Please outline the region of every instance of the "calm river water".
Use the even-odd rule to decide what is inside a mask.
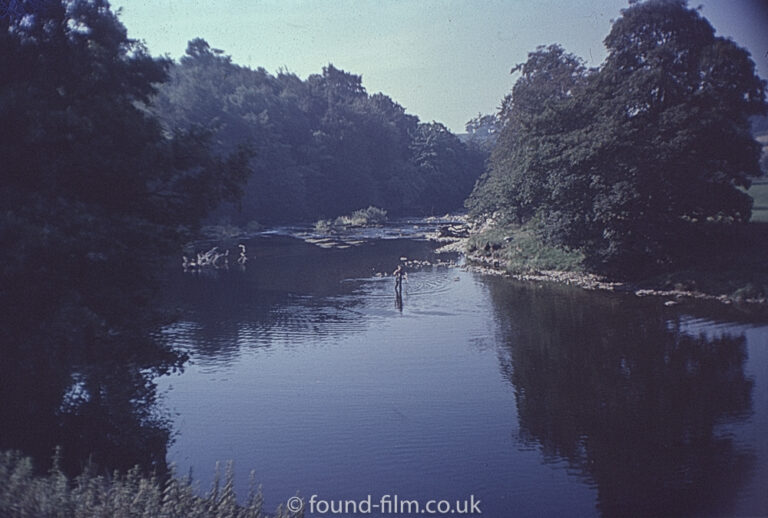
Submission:
[[[413,500],[479,500],[483,517],[563,516],[768,516],[768,322],[751,321],[737,312],[723,317],[724,307],[665,306],[662,300],[519,283],[448,267],[431,267],[410,271],[401,306],[395,299],[392,279],[375,275],[393,270],[400,257],[432,259],[432,246],[425,242],[393,239],[366,242],[346,249],[324,249],[290,237],[264,236],[250,240],[248,269],[177,275],[171,295],[186,317],[167,331],[192,357],[185,373],[161,379],[165,407],[173,412],[176,437],[168,456],[182,474],[190,470],[205,490],[210,483],[216,461],[234,460],[237,494],[247,495],[249,472],[254,469],[270,511],[296,493],[326,501],[371,499],[376,504],[385,494]]]

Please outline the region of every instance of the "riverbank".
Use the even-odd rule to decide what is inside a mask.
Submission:
[[[666,298],[670,306],[686,299],[708,300],[726,304],[742,304],[768,306],[768,221],[755,221],[739,230],[735,246],[725,250],[718,250],[688,269],[630,281],[610,278],[587,271],[583,264],[583,254],[562,250],[542,244],[533,231],[526,226],[503,224],[490,220],[479,222],[472,221],[465,215],[450,214],[442,217],[403,219],[381,224],[370,224],[335,228],[334,232],[318,230],[317,225],[301,225],[243,230],[239,235],[240,239],[257,235],[288,235],[322,248],[344,249],[357,246],[373,239],[410,239],[435,241],[439,244],[438,253],[458,253],[466,258],[466,267],[489,275],[503,275],[520,281],[560,283],[590,290],[600,290]],[[425,267],[405,261],[408,268]],[[766,185],[766,203],[768,207],[768,185]],[[763,207],[756,198],[756,206]]]
[[[768,224],[761,222],[750,223],[740,234],[737,246],[730,250],[718,252],[717,257],[703,259],[696,265],[688,269],[661,274],[648,278],[630,281],[613,279],[585,271],[582,254],[560,250],[541,244],[529,228],[517,225],[502,225],[490,220],[480,223],[463,218],[460,224],[453,225],[448,236],[438,234],[432,237],[443,245],[437,251],[464,253],[469,268],[488,274],[501,275],[523,281],[560,283],[585,289],[632,293],[638,296],[654,296],[667,298],[666,304],[673,305],[685,299],[709,300],[727,304],[742,304],[768,306]]]

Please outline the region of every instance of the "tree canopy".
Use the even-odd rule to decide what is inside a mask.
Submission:
[[[581,60],[556,45],[533,51],[526,62],[513,69],[522,73],[500,111],[502,130],[488,171],[467,203],[474,214],[497,211],[516,221],[535,221],[544,240],[560,246],[585,250],[592,267],[617,271],[646,271],[666,267],[701,251],[703,244],[715,233],[750,220],[751,198],[742,190],[750,185],[749,177],[759,175],[760,148],[750,132],[750,117],[766,112],[765,82],[758,77],[748,52],[731,40],[717,36],[711,24],[683,0],[652,0],[630,3],[604,40],[609,54],[599,69],[586,69]]]
[[[240,203],[221,207],[215,217],[237,221],[257,220],[261,222],[317,219],[337,216],[371,205],[383,208],[393,215],[442,213],[461,206],[483,168],[484,151],[466,146],[439,123],[424,124],[387,96],[380,93],[370,95],[364,88],[361,77],[339,69],[330,64],[304,80],[289,72],[281,71],[275,76],[260,68],[254,70],[234,64],[230,58],[201,39],[190,41],[186,54],[170,71],[170,80],[161,87],[152,101],[152,110],[170,127],[214,129],[215,150],[226,153],[237,143],[247,143],[255,153],[250,161],[250,176]]]
[[[153,413],[154,376],[180,365],[181,358],[155,330],[168,317],[157,308],[153,295],[159,267],[168,253],[177,251],[198,221],[221,200],[237,194],[246,171],[247,154],[239,151],[217,157],[209,152],[209,136],[198,130],[164,132],[160,124],[141,107],[154,95],[157,83],[165,80],[168,61],[153,59],[139,42],[130,39],[105,0],[70,0],[19,4],[20,12],[0,19],[0,165],[3,181],[0,190],[0,307],[0,352],[0,421],[17,425],[0,429],[0,448],[19,448],[39,458],[50,458],[54,444],[63,446],[65,459],[78,463],[89,455],[101,466],[128,468],[137,463],[158,468],[164,466],[168,432]]]

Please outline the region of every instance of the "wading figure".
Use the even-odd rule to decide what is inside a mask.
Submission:
[[[407,279],[407,274],[402,264],[399,264],[393,274],[395,281],[395,290],[396,294],[400,297],[402,296],[402,285],[403,279]]]

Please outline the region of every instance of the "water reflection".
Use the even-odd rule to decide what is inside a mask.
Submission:
[[[391,273],[402,257],[428,257],[433,255],[433,247],[429,242],[405,240],[372,241],[341,249],[326,249],[286,236],[265,236],[250,240],[247,244],[249,259],[247,270],[208,270],[191,275],[178,272],[174,286],[170,291],[174,303],[180,305],[186,317],[185,321],[167,329],[176,344],[194,350],[195,360],[220,365],[235,362],[243,345],[268,348],[287,341],[300,342],[362,331],[367,324],[361,316],[368,299],[360,294],[377,274]],[[404,295],[401,290],[393,292],[394,306],[402,312]],[[388,276],[378,279],[382,282],[395,282]]]
[[[403,299],[402,290],[396,290],[395,293],[395,307],[401,314],[403,310]]]
[[[747,417],[751,413],[753,381],[745,377],[746,348],[744,335],[709,337],[683,332],[679,319],[657,303],[590,294],[566,289],[538,289],[534,286],[489,281],[489,289],[501,331],[500,363],[504,374],[514,386],[522,444],[539,448],[546,459],[564,458],[593,482],[598,490],[598,508],[604,516],[672,516],[728,514],[740,489],[749,478],[754,465],[754,456],[736,446],[732,438],[720,431],[718,425]]]
[[[52,312],[38,311],[16,320],[16,326],[4,326],[0,364],[0,449],[16,449],[33,458],[38,469],[44,470],[49,466],[56,447],[61,447],[61,466],[67,473],[76,474],[87,464],[98,471],[126,470],[136,465],[160,475],[166,471],[166,454],[171,435],[169,421],[156,406],[157,396],[155,378],[178,367],[183,360],[155,330],[163,313],[150,303],[152,290],[124,274],[101,276],[101,288],[95,282],[87,294],[95,299],[75,302],[50,288],[48,296],[58,295],[63,302]],[[100,312],[89,319],[83,317],[97,303]]]

